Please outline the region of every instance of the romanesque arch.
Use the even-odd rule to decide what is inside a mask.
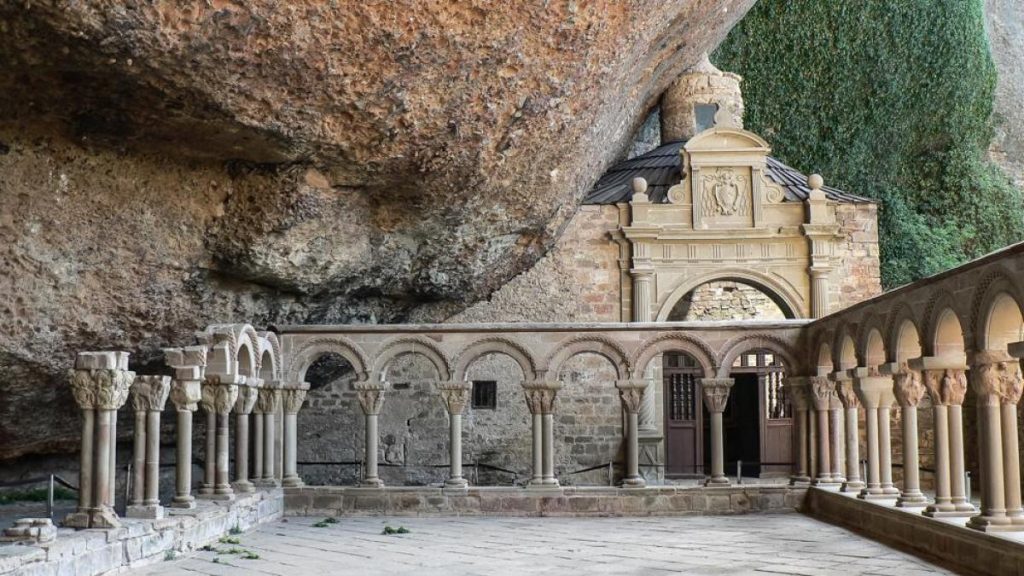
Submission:
[[[703,341],[680,332],[672,332],[658,335],[644,341],[634,354],[630,363],[634,378],[640,378],[647,365],[655,356],[668,352],[685,352],[694,358],[701,366],[705,377],[716,373],[715,355],[709,346]]]
[[[382,381],[386,381],[386,371],[390,363],[398,357],[409,354],[419,355],[427,359],[433,366],[437,374],[438,379],[442,381],[449,381],[452,377],[451,363],[445,354],[433,341],[421,336],[404,336],[391,339],[384,344],[375,356],[371,377]]]
[[[921,353],[920,334],[919,323],[910,305],[904,302],[900,302],[889,312],[885,329],[883,333],[888,362],[906,363],[909,359],[919,357]]]
[[[543,362],[538,377],[542,373],[552,378],[556,378],[563,364],[571,357],[583,353],[593,353],[604,357],[614,366],[618,379],[625,379],[630,372],[632,365],[622,347],[612,339],[598,335],[588,335],[571,337],[555,345],[554,350]]]
[[[360,347],[347,338],[339,335],[308,339],[300,344],[298,348],[291,353],[288,359],[286,381],[291,382],[304,382],[307,369],[321,356],[328,354],[337,354],[348,362],[356,373],[358,380],[367,380],[369,361]]]
[[[997,269],[989,274],[977,285],[972,302],[970,326],[975,351],[991,350],[1006,351],[1007,344],[1024,340],[1024,322],[1021,311],[1024,300],[1019,286],[1003,269]]]
[[[468,380],[468,369],[476,359],[489,354],[501,354],[509,357],[517,363],[522,372],[524,380],[535,380],[537,371],[536,364],[531,353],[523,346],[511,338],[499,337],[488,337],[476,341],[468,345],[457,353],[452,374],[454,379],[459,381]]]
[[[760,291],[777,304],[787,318],[807,317],[807,308],[804,297],[799,294],[796,289],[783,279],[777,279],[768,274],[740,268],[723,268],[711,273],[692,278],[684,278],[679,285],[675,287],[660,308],[656,320],[660,322],[666,321],[674,308],[685,296],[695,289],[707,283],[719,281],[735,281],[749,285]]]
[[[719,369],[718,377],[727,378],[736,359],[745,352],[756,349],[769,351],[781,357],[786,368],[794,373],[799,373],[801,363],[797,361],[797,356],[786,342],[769,334],[753,334],[735,337],[722,346],[722,353],[718,363]]]
[[[950,293],[940,289],[933,294],[925,313],[925,324],[923,341],[924,353],[931,356],[956,356],[963,357],[965,353],[965,335],[962,327],[968,324],[967,319],[956,306],[956,301]]]

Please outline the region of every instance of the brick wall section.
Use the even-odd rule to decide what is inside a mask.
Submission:
[[[832,307],[833,311],[845,308],[881,293],[877,215],[877,206],[872,204],[841,204],[837,206],[836,215],[841,239],[836,241],[835,252],[838,268],[832,277]]]

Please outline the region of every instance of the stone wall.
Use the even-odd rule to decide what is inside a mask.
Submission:
[[[785,315],[778,305],[762,292],[751,286],[731,281],[704,283],[678,302],[669,315],[668,320],[673,321],[762,320],[784,319]]]
[[[870,204],[839,204],[836,210],[840,239],[836,241],[834,254],[838,269],[832,274],[832,311],[840,310],[881,293],[877,214],[877,206]]]

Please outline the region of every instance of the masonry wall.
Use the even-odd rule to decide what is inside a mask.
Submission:
[[[832,310],[836,311],[845,308],[881,293],[877,215],[877,206],[873,204],[839,204],[836,208],[836,216],[840,238],[836,241],[835,250],[836,269],[831,278],[832,296]]]

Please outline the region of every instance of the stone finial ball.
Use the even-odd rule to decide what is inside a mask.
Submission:
[[[642,177],[637,177],[632,180],[632,187],[634,194],[645,194],[648,188],[648,184],[646,180]]]
[[[824,184],[823,177],[819,174],[811,174],[808,178],[808,185],[811,189],[816,190],[822,188]]]

